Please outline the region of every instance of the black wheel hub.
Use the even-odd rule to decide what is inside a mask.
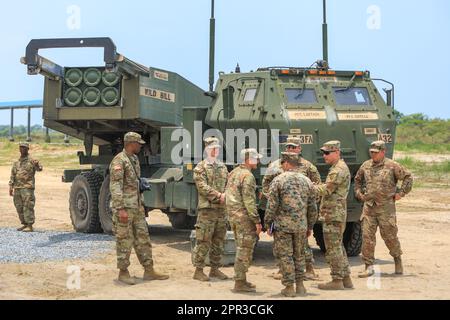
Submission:
[[[76,198],[76,208],[80,217],[84,218],[87,216],[88,210],[88,200],[87,195],[84,190],[81,190],[77,193]]]

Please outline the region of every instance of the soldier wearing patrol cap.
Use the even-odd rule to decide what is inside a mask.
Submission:
[[[315,186],[321,184],[321,177],[316,167],[310,162],[302,157],[302,152],[301,139],[296,136],[287,138],[286,148],[286,152],[298,154],[298,164],[296,167],[295,171],[300,173],[309,178]],[[270,185],[273,180],[284,171],[281,165],[281,160],[271,163],[263,179],[262,186],[262,193],[263,197],[268,198]],[[308,241],[306,241],[304,250],[306,255],[306,267],[305,280],[316,280],[318,277],[314,270],[314,260],[313,253],[309,245]],[[274,278],[278,280],[282,279],[281,269],[278,273],[274,274]]]
[[[193,279],[201,281],[209,281],[210,278],[217,278],[221,280],[225,280],[229,277],[219,270],[221,263],[227,229],[226,223],[225,202],[225,190],[228,173],[227,167],[218,159],[219,153],[221,146],[218,138],[213,137],[205,139],[205,150],[207,158],[199,163],[194,170],[193,176],[198,192],[198,214],[196,226],[196,245],[193,252],[193,264],[196,269],[194,274]],[[205,264],[205,260],[209,253],[211,269],[208,277],[203,271]]]
[[[365,266],[365,270],[358,275],[362,278],[368,277],[374,274],[373,266],[375,258],[374,257],[377,227],[379,227],[381,235],[393,258],[395,263],[395,274],[403,274],[403,267],[401,258],[402,252],[398,236],[398,231],[396,217],[396,210],[395,203],[411,191],[413,183],[413,179],[410,172],[396,162],[385,157],[386,146],[384,141],[376,141],[371,144],[369,152],[372,159],[363,164],[357,173],[355,179],[355,194],[358,199],[364,202],[364,206],[363,213],[361,218],[363,235],[362,256]],[[402,181],[401,189],[397,189],[398,181]]]
[[[135,285],[135,280],[130,275],[128,268],[130,264],[130,256],[133,246],[141,264],[145,268],[143,279],[145,281],[168,279],[168,276],[157,272],[153,269],[152,249],[142,201],[142,196],[140,192],[140,164],[137,155],[140,153],[142,145],[147,144],[138,133],[130,132],[125,135],[124,140],[124,150],[114,158],[110,165],[110,178],[111,208],[113,212],[113,231],[116,237],[117,261],[117,266],[120,271],[118,281],[130,285]]]
[[[35,173],[44,170],[38,160],[32,159],[29,155],[29,149],[30,147],[28,143],[22,142],[19,146],[21,156],[19,160],[14,163],[11,170],[11,176],[9,182],[9,193],[13,200],[22,226],[17,231],[33,232],[33,225],[35,222],[35,214],[34,210],[35,204]]]
[[[255,149],[245,149],[240,153],[243,163],[232,171],[229,176],[225,194],[226,194],[226,209],[229,222],[234,233],[237,249],[235,263],[234,267],[235,271],[235,283],[234,292],[256,292],[256,286],[247,281],[246,275],[251,264],[252,260],[254,247],[259,236],[262,230],[261,220],[256,207],[256,181],[251,171],[257,168],[259,160],[263,156]]]
[[[350,186],[351,175],[348,167],[341,157],[340,151],[341,147],[340,141],[330,141],[325,143],[321,149],[326,164],[331,165],[325,184],[321,184],[317,188],[319,194],[322,198],[319,215],[319,219],[322,223],[324,241],[326,248],[326,259],[331,269],[332,282],[324,284],[319,284],[319,289],[324,290],[342,290],[345,288],[354,288],[350,276],[350,268],[346,252],[343,243],[343,235],[346,227],[347,213],[347,198]]]
[[[284,172],[274,179],[270,187],[268,204],[265,217],[266,230],[269,230],[268,234],[274,236],[274,253],[280,263],[280,268],[283,274],[282,283],[286,288],[282,290],[281,294],[288,297],[295,297],[297,294],[302,295],[306,295],[306,290],[303,284],[305,267],[305,243],[310,235],[317,218],[316,196],[314,186],[310,180],[296,170],[299,164],[298,154],[294,153],[282,153],[282,157],[281,161]],[[293,288],[295,283],[296,289]]]

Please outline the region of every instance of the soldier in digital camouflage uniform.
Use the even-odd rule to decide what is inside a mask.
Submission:
[[[234,169],[229,175],[226,190],[226,209],[229,222],[235,237],[236,246],[237,250],[234,268],[235,272],[235,292],[256,292],[256,286],[247,281],[246,274],[252,262],[254,247],[262,229],[261,221],[256,206],[256,181],[251,171],[257,168],[258,162],[262,157],[255,149],[244,149],[241,154],[241,158],[245,159],[243,164]]]
[[[130,264],[130,256],[133,246],[141,265],[145,268],[143,279],[145,281],[168,279],[168,276],[156,272],[153,267],[152,248],[148,231],[148,226],[145,220],[145,216],[139,184],[140,174],[140,164],[137,156],[145,142],[138,133],[130,132],[125,135],[124,139],[125,149],[114,158],[110,165],[110,178],[111,206],[113,213],[113,231],[116,237],[117,263],[118,270],[120,270],[118,280],[123,283],[130,285],[135,285],[135,279],[131,277],[128,268]]]
[[[310,162],[302,157],[302,149],[300,137],[288,137],[286,145],[286,152],[295,153],[299,155],[299,163],[296,169],[296,171],[304,175],[310,179],[315,186],[321,184],[321,177],[316,167]],[[274,178],[283,172],[280,160],[271,163],[263,179],[262,186],[262,191],[263,195],[267,200],[270,185]],[[306,266],[305,280],[316,280],[318,277],[314,270],[314,259],[312,250],[309,245],[308,241],[305,242]],[[274,274],[274,278],[280,281],[282,277],[281,270],[276,274]]]
[[[9,184],[9,193],[13,198],[14,204],[16,208],[22,227],[18,228],[18,231],[33,232],[33,225],[35,222],[35,214],[34,210],[35,204],[35,173],[43,170],[43,168],[39,161],[29,157],[29,143],[20,143],[19,147],[21,155],[20,159],[13,164]]]
[[[376,141],[371,144],[370,153],[372,159],[365,162],[358,171],[355,180],[355,194],[357,198],[364,202],[364,206],[362,218],[363,243],[362,248],[362,257],[366,267],[364,271],[359,274],[359,277],[368,277],[374,274],[373,266],[375,259],[374,255],[376,239],[376,231],[379,226],[381,235],[395,262],[395,274],[403,274],[403,267],[401,258],[402,252],[398,237],[398,233],[395,202],[402,198],[411,191],[413,183],[413,179],[410,172],[394,161],[385,157],[386,146],[383,141]],[[398,181],[402,181],[401,189],[397,192],[397,185]]]
[[[340,150],[341,145],[339,141],[331,141],[324,144],[323,148],[321,148],[325,162],[331,166],[325,183],[317,187],[317,191],[322,197],[319,216],[319,220],[322,222],[323,234],[326,250],[326,259],[331,269],[332,282],[324,284],[319,284],[319,289],[326,290],[342,290],[345,288],[354,288],[350,276],[350,269],[346,251],[343,244],[343,235],[346,227],[347,213],[347,198],[350,186],[351,177],[349,169],[345,162],[341,159]]]
[[[283,153],[281,161],[284,172],[275,178],[271,184],[269,195],[268,204],[265,216],[266,229],[269,230],[269,236],[273,233],[274,239],[274,252],[280,264],[280,268],[283,274],[282,283],[286,288],[281,291],[282,295],[295,298],[296,294],[306,295],[306,290],[303,284],[305,265],[305,243],[310,235],[317,218],[316,196],[314,187],[310,179],[298,172],[299,159],[299,155],[295,153]],[[297,286],[294,290],[294,282]]]
[[[228,171],[225,165],[217,159],[221,147],[218,139],[212,137],[205,140],[207,158],[199,163],[194,170],[194,179],[198,192],[198,214],[196,228],[196,244],[193,254],[193,263],[196,268],[193,278],[200,281],[209,281],[209,278],[217,278],[221,280],[225,280],[229,277],[219,270],[221,263],[227,229],[227,223],[225,209],[225,190],[227,179]],[[208,253],[211,265],[211,269],[208,277],[203,271]]]

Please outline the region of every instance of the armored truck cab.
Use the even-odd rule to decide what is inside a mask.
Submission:
[[[262,68],[250,73],[235,73],[227,74],[221,73],[215,90],[216,96],[207,114],[205,122],[210,126],[224,131],[228,129],[266,129],[268,133],[278,130],[280,146],[291,136],[301,137],[304,157],[316,165],[324,181],[330,167],[325,164],[320,148],[325,141],[340,140],[342,144],[342,156],[354,177],[362,163],[370,158],[368,148],[373,141],[383,140],[388,144],[387,156],[392,157],[396,125],[392,105],[392,92],[388,89],[386,103],[367,71],[336,71],[320,65],[320,61],[317,68]],[[348,223],[345,240],[349,255],[359,254],[361,232],[359,222],[363,205],[354,198],[353,179],[348,199]],[[259,134],[258,148],[263,155],[272,158],[271,141],[273,134],[265,135],[268,141],[262,141]],[[321,234],[321,228],[318,224],[315,229],[315,235],[321,248],[325,249]],[[255,175],[260,186],[264,170],[259,170]],[[225,147],[225,152],[236,152],[236,149]],[[264,202],[259,209],[264,210]],[[278,152],[284,151],[279,147]]]

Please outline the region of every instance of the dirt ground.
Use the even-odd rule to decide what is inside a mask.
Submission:
[[[256,294],[235,294],[231,291],[233,281],[202,283],[192,280],[192,273],[189,231],[176,231],[171,228],[166,216],[161,213],[153,212],[150,219],[154,256],[157,268],[170,274],[170,281],[140,283],[133,287],[122,286],[116,282],[115,251],[87,260],[42,263],[32,264],[0,264],[0,299],[164,299],[216,299],[220,300],[235,299],[281,299],[282,284],[269,276],[276,270],[270,238],[264,235],[256,250],[254,263],[249,272],[249,280],[258,285]],[[306,283],[308,297],[299,299],[450,299],[450,232],[450,190],[439,188],[423,188],[415,190],[398,204],[399,236],[403,247],[405,276],[393,276],[394,263],[380,237],[376,250],[377,266],[381,276],[369,280],[356,278],[357,273],[363,268],[360,257],[350,258],[355,289],[336,292],[321,292],[317,287],[319,281],[329,281],[329,271],[323,255],[311,238],[320,280]],[[51,169],[37,175],[36,208],[37,221],[36,228],[42,230],[72,231],[68,207],[68,196],[70,185],[61,182],[61,171]],[[0,227],[18,227],[18,221],[12,201],[8,194],[9,167],[0,167]],[[81,290],[68,290],[66,284],[68,277],[67,266],[78,265],[81,269]],[[131,271],[133,275],[142,276],[142,270],[133,252]],[[232,277],[233,267],[226,267],[223,271]]]

